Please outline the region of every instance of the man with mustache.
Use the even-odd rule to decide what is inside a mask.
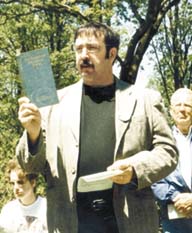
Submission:
[[[112,67],[117,55],[120,41],[119,36],[106,25],[99,23],[90,23],[77,29],[75,34],[74,47],[76,58],[76,66],[82,78],[79,82],[58,91],[60,102],[56,105],[39,109],[25,97],[19,99],[19,119],[25,129],[26,129],[17,147],[17,156],[22,166],[29,171],[44,173],[47,181],[48,219],[49,233],[153,233],[158,232],[158,217],[154,199],[150,186],[154,182],[169,174],[177,165],[177,151],[173,140],[171,131],[164,116],[160,95],[153,91],[142,90],[138,92],[136,87],[115,78],[112,71]],[[91,186],[82,186],[80,181],[84,176],[105,171],[114,174],[112,178]]]

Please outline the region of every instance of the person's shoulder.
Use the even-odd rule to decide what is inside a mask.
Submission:
[[[82,80],[80,80],[77,82],[72,84],[58,90],[57,89],[57,94],[60,102],[66,94],[79,87],[82,87]]]
[[[46,197],[45,197],[38,195],[37,200],[41,205],[46,205],[47,204],[47,200]]]
[[[151,97],[160,98],[161,98],[161,95],[159,91],[155,89],[145,87],[144,89],[143,87],[143,91],[146,95],[150,95]]]
[[[2,211],[3,211],[10,210],[8,211],[15,209],[18,205],[18,201],[19,200],[16,199],[12,200],[8,202],[2,207]]]
[[[162,97],[159,91],[157,90],[145,87],[143,87],[141,88],[135,85],[134,90],[134,91],[138,97],[139,98],[145,100],[143,101],[148,101],[154,104],[157,103],[161,103],[162,101]]]
[[[134,85],[122,80],[118,78],[115,78],[116,86],[117,89],[121,90],[125,90],[125,91],[129,89],[130,88],[134,87]]]
[[[47,201],[46,197],[43,197],[38,195],[35,205],[38,210],[39,216],[42,216],[44,219],[45,214],[46,216],[47,208]]]
[[[116,92],[118,93],[125,98],[127,98],[129,96],[133,96],[134,92],[134,85],[124,81],[117,78],[116,79]]]
[[[117,88],[120,89],[125,90],[123,91],[127,91],[131,92],[130,91],[137,96],[149,96],[157,98],[161,98],[161,95],[159,91],[151,88],[146,87],[142,87],[136,84],[131,84],[122,80],[121,80],[117,78],[116,77]]]
[[[46,197],[44,196],[38,195],[37,198],[38,201],[42,201],[42,202],[46,201]]]
[[[122,80],[118,79],[116,79],[116,89],[123,93],[125,93],[125,96],[129,95],[133,96],[136,100],[142,103],[144,102],[145,104],[149,103],[153,105],[160,105],[158,104],[162,103],[162,97],[159,91],[157,90],[145,87],[142,87],[136,84],[131,84]]]
[[[79,87],[76,87],[81,85],[82,81],[81,80],[79,81],[78,82],[65,87],[57,90],[57,94],[59,102],[57,104],[53,105],[46,106],[41,108],[40,111],[43,117],[44,116],[48,116],[51,111],[56,108],[57,110],[57,108],[62,101],[67,95],[69,93],[76,93],[73,91],[71,91],[76,89]]]

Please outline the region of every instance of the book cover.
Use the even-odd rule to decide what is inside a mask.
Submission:
[[[20,54],[17,58],[19,68],[19,72],[21,77],[25,93],[32,103],[36,104],[38,106],[36,107],[41,107],[51,105],[58,103],[58,99],[55,84],[52,70],[49,55],[48,49],[46,48],[41,48],[43,49],[39,49],[26,52]]]

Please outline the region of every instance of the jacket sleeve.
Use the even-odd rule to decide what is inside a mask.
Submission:
[[[48,135],[50,135],[50,127],[54,128],[55,132],[57,130],[56,123],[58,122],[57,115],[59,108],[58,109],[59,104],[55,104],[57,105],[46,106],[39,109],[40,110],[41,118],[41,129],[39,137],[37,143],[31,147],[28,139],[28,135],[26,130],[25,130],[16,147],[16,155],[20,164],[27,172],[32,173],[30,172],[37,173],[43,173],[47,172],[47,169],[49,169],[48,163],[47,152],[50,148],[51,146],[55,149],[56,148],[57,150],[57,143],[53,140],[55,140],[55,135],[56,133],[51,135],[51,139],[49,141],[52,141],[54,146],[51,145],[48,142]],[[61,100],[64,96],[65,92],[63,88],[62,90],[58,91],[59,102],[60,104]],[[54,117],[55,115],[54,122],[53,120],[51,125],[51,122],[50,124],[52,113],[55,112]],[[53,153],[52,156],[54,157]]]
[[[32,173],[43,173],[46,165],[46,144],[45,146],[46,137],[45,139],[46,123],[47,115],[50,108],[45,107],[45,108],[40,109],[41,117],[42,117],[41,124],[41,129],[39,137],[37,143],[32,147],[31,147],[28,139],[28,135],[26,130],[25,130],[16,147],[16,155],[19,162],[22,168],[26,170],[27,172]]]
[[[36,173],[43,172],[46,164],[45,147],[45,146],[42,133],[42,131],[39,137],[39,139],[35,146],[31,151],[30,149],[28,139],[27,132],[25,131],[19,141],[16,148],[16,155],[19,162],[22,168],[26,170],[29,173]]]
[[[131,133],[137,142],[141,141],[137,148],[140,146],[140,152],[139,150],[134,154],[127,159],[130,164],[134,167],[138,181],[138,189],[141,189],[151,185],[156,182],[166,177],[175,170],[178,160],[178,153],[171,129],[166,118],[164,106],[162,100],[161,95],[151,91],[152,90],[147,90],[138,94],[137,95],[137,103],[135,113],[135,117],[139,115],[143,116],[143,121],[136,124],[130,123],[130,128],[133,128]],[[139,132],[134,133],[136,130]],[[144,105],[144,111],[142,109]],[[134,122],[133,119],[132,117],[132,122]],[[137,128],[141,130],[137,130]]]

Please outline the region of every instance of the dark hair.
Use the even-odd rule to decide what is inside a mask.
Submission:
[[[102,35],[104,36],[104,40],[106,48],[106,58],[109,58],[109,53],[110,49],[115,47],[117,50],[118,52],[120,41],[120,36],[109,27],[107,25],[100,23],[94,22],[92,22],[81,26],[76,30],[74,38],[74,42],[80,36],[84,34],[87,35],[93,35],[98,38],[99,37]]]

